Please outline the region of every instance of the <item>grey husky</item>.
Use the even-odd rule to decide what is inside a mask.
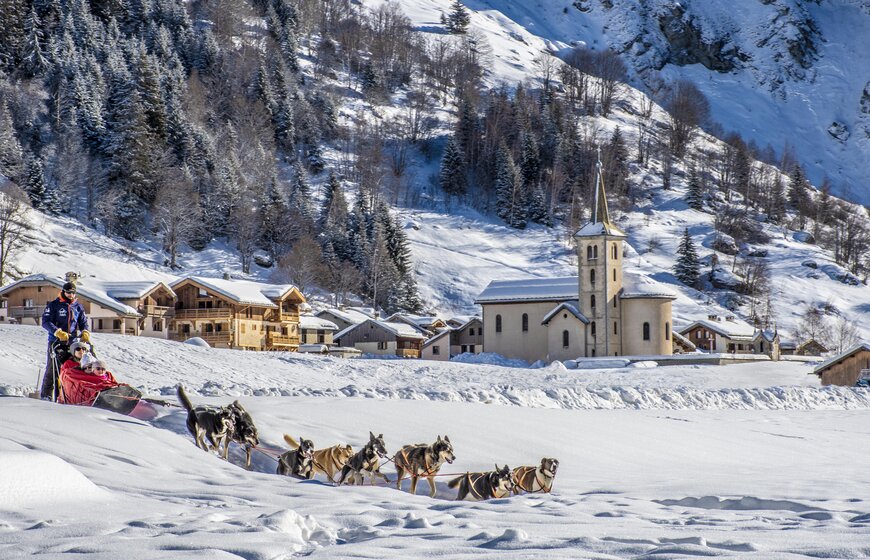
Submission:
[[[291,476],[302,479],[312,479],[314,475],[313,455],[314,449],[314,445],[311,440],[300,437],[298,448],[284,453],[279,457],[278,461],[277,474],[282,475]]]
[[[515,495],[522,492],[537,493],[547,493],[551,492],[554,479],[560,462],[554,458],[542,458],[540,465],[536,467],[532,466],[522,466],[513,469],[513,473],[515,484],[513,491]]]
[[[436,441],[430,445],[425,444],[405,445],[395,456],[395,465],[397,473],[397,489],[401,489],[401,482],[406,473],[411,477],[410,493],[415,494],[419,477],[426,477],[430,487],[430,497],[436,497],[436,488],[434,479],[444,462],[452,464],[455,459],[453,448],[448,436],[442,437],[438,435]]]
[[[343,467],[341,471],[341,475],[338,481],[339,486],[344,483],[348,475],[352,475],[352,480],[354,484],[361,485],[363,482],[363,473],[367,472],[370,476],[370,484],[374,484],[375,477],[383,478],[386,483],[390,482],[386,475],[380,472],[379,467],[380,458],[384,458],[388,455],[383,438],[383,434],[376,436],[370,431],[370,438],[363,448],[362,448],[352,456]]]
[[[182,405],[187,411],[187,427],[190,433],[194,436],[196,445],[204,450],[209,451],[208,443],[211,443],[211,450],[219,452],[226,461],[228,454],[228,446],[230,434],[234,427],[232,411],[225,407],[193,406],[181,385],[177,389],[177,395]],[[223,450],[221,454],[221,446]]]
[[[230,432],[230,440],[234,441],[244,447],[246,452],[246,468],[250,468],[252,449],[259,445],[258,432],[251,416],[241,404],[236,400],[226,408],[230,410],[233,415],[233,428]]]
[[[510,469],[506,464],[502,469],[496,463],[494,471],[484,472],[467,473],[452,480],[447,484],[451,488],[458,488],[457,500],[463,500],[469,495],[478,500],[484,500],[494,498],[503,498],[509,496],[514,486],[513,475]]]

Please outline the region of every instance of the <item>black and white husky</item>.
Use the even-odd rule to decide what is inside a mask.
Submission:
[[[228,446],[231,432],[234,428],[233,412],[226,407],[193,406],[182,386],[178,384],[177,391],[177,396],[182,405],[187,411],[187,427],[190,433],[194,436],[196,445],[202,449],[207,451],[211,450],[220,453],[226,461],[228,454]],[[210,449],[208,443],[212,444]]]
[[[286,452],[281,455],[278,460],[277,474],[287,476],[291,476],[302,479],[312,479],[314,476],[314,468],[313,459],[314,445],[311,440],[300,437],[298,448]]]
[[[250,468],[251,464],[251,456],[253,448],[259,445],[258,432],[251,416],[241,404],[238,399],[226,407],[232,412],[233,418],[233,427],[229,434],[230,440],[234,441],[245,448],[246,454],[246,468]]]
[[[484,472],[467,473],[452,480],[447,484],[451,488],[458,488],[457,500],[464,500],[469,494],[477,500],[484,500],[494,498],[503,498],[509,496],[514,486],[512,470],[506,465],[501,469],[496,463],[494,471]]]
[[[415,494],[419,477],[426,477],[430,487],[430,497],[435,497],[436,493],[435,478],[444,462],[452,464],[455,459],[454,449],[447,435],[443,438],[439,435],[434,443],[430,445],[425,444],[405,445],[395,456],[395,465],[397,473],[397,489],[401,489],[401,482],[407,472],[411,479],[410,493]]]
[[[370,484],[374,484],[375,477],[380,477],[386,482],[391,482],[379,469],[380,459],[386,458],[388,454],[386,450],[382,433],[376,437],[371,431],[370,438],[366,445],[352,456],[342,468],[341,475],[338,481],[339,485],[343,484],[348,476],[351,475],[353,483],[359,485],[363,484],[364,473],[369,473],[370,477]]]
[[[537,493],[547,493],[551,492],[553,484],[559,465],[559,461],[554,458],[542,458],[541,462],[537,467],[531,466],[522,466],[513,469],[513,473],[515,484],[513,491],[516,495],[522,492]]]

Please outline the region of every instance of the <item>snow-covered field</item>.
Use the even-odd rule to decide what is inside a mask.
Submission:
[[[274,458],[255,452],[252,472],[240,468],[244,455],[234,446],[230,465],[197,449],[186,431],[182,409],[166,408],[150,423],[99,411],[14,397],[0,398],[0,558],[55,557],[74,553],[85,558],[218,558],[277,559],[301,555],[336,558],[472,558],[485,553],[497,558],[672,558],[703,556],[786,558],[858,558],[870,556],[870,474],[867,470],[870,395],[851,388],[820,388],[808,365],[789,362],[734,366],[690,366],[602,370],[526,369],[489,365],[390,360],[352,360],[209,349],[157,340],[98,335],[98,349],[119,378],[158,394],[167,394],[181,380],[197,403],[226,403],[238,397],[256,419],[264,445],[283,448],[282,433],[312,438],[319,448],[344,441],[360,447],[370,430],[384,435],[389,450],[448,434],[458,457],[445,474],[535,463],[547,455],[561,461],[553,494],[523,496],[483,503],[455,502],[446,477],[439,478],[437,498],[413,497],[392,487],[333,487],[324,481],[300,482],[274,475]],[[4,357],[0,371],[0,393],[20,395],[35,383],[44,349],[44,335],[35,327],[0,326]]]

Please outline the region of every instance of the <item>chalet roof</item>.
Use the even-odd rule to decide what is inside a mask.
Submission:
[[[136,309],[119,301],[108,294],[103,284],[95,280],[88,279],[77,283],[77,292],[80,297],[96,303],[105,308],[110,309],[123,316],[140,317],[141,315]],[[66,281],[64,278],[41,273],[27,276],[0,288],[0,296],[4,295],[19,287],[49,284],[60,290]]]
[[[579,310],[579,301],[571,301],[563,302],[556,306],[546,314],[542,321],[542,325],[548,324],[551,318],[552,318],[560,312],[565,311],[571,314],[585,324],[589,324],[589,319]]]
[[[424,349],[429,346],[436,341],[441,339],[446,336],[450,337],[449,336],[452,331],[456,330],[452,328],[445,328],[427,340],[423,344]]]
[[[697,349],[696,345],[687,338],[681,334],[677,332],[672,332],[673,337],[675,342],[677,342],[682,346],[692,351]]]
[[[445,322],[436,316],[426,316],[403,313],[395,313],[385,319],[392,322],[397,321],[403,321],[412,323],[423,329],[427,329],[439,322]]]
[[[328,330],[337,331],[338,327],[335,323],[317,316],[309,315],[300,315],[299,320],[300,328],[304,329],[321,330]]]
[[[176,295],[169,285],[161,281],[131,281],[129,282],[104,282],[103,286],[109,296],[118,299],[139,299],[145,297],[156,289],[162,286],[173,296]]]
[[[698,320],[679,330],[680,334],[685,334],[697,327],[702,327],[733,340],[751,341],[755,339],[757,332],[755,328],[744,321],[733,318],[721,319],[709,319]]]
[[[186,276],[171,284],[172,289],[176,288],[185,281],[192,281],[225,297],[236,303],[246,305],[253,305],[259,307],[276,308],[277,305],[274,300],[280,300],[297,287],[291,284],[280,285],[259,283],[245,280],[229,280],[198,276]]]
[[[456,315],[452,316],[445,321],[448,326],[457,327],[463,326],[468,323],[474,319],[480,319],[480,317],[476,315]]]
[[[354,324],[335,334],[334,339],[339,340],[352,331],[366,324],[370,324],[387,331],[397,337],[420,339],[425,339],[426,337],[409,324],[380,321],[373,319],[369,319],[361,323]]]
[[[343,309],[333,308],[327,308],[315,314],[319,316],[324,313],[328,313],[346,322],[354,324],[358,324],[373,318],[373,317],[354,308],[347,308]]]
[[[645,275],[626,271],[623,277],[623,287],[619,297],[623,299],[652,298],[662,299],[676,299],[677,296],[675,292],[663,284]]]
[[[568,277],[542,278],[530,278],[518,280],[502,280],[492,281],[476,299],[475,303],[481,304],[490,303],[507,303],[559,301],[576,300],[578,296],[578,279],[575,275]]]
[[[798,345],[793,345],[798,352],[803,350],[814,345],[818,347],[820,352],[827,353],[829,349],[815,339],[811,338]]]
[[[778,336],[778,332],[771,330],[761,330],[756,334],[763,339],[768,342],[774,342]]]
[[[813,369],[813,373],[819,376],[828,368],[862,350],[870,352],[870,343],[859,343],[854,345],[845,351],[823,362]]]

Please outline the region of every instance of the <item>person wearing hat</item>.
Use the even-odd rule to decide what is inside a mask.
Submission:
[[[62,390],[65,404],[88,406],[93,404],[100,392],[120,385],[109,371],[104,361],[93,357],[88,354],[82,358],[82,369],[72,368],[65,370],[61,375]]]
[[[50,399],[54,396],[56,385],[55,377],[59,372],[53,371],[52,364],[53,345],[57,342],[65,344],[72,338],[79,337],[82,342],[90,343],[90,334],[88,328],[88,320],[83,306],[76,300],[77,292],[76,285],[70,281],[63,285],[59,297],[47,304],[42,316],[42,326],[48,333],[48,355],[40,395],[44,399]]]
[[[84,374],[84,367],[88,359],[94,359],[89,352],[90,348],[87,343],[81,341],[77,341],[70,345],[70,349],[71,357],[62,365],[59,377],[59,382],[60,392],[58,396],[58,402],[63,403],[67,402],[64,397],[66,392],[66,388],[71,375],[76,374]]]

